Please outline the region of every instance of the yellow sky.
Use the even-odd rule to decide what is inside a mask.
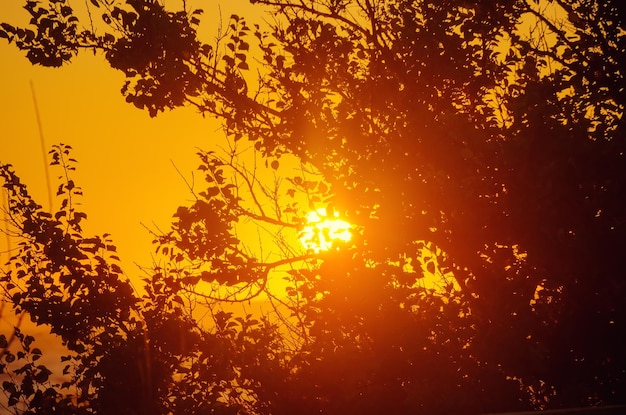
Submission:
[[[127,273],[132,277],[140,274],[132,262],[148,266],[151,262],[151,237],[141,224],[156,224],[166,230],[176,209],[190,199],[189,190],[173,166],[172,161],[188,179],[199,163],[196,153],[198,147],[207,150],[224,144],[225,140],[218,121],[203,118],[190,107],[160,114],[152,120],[147,114],[126,103],[119,91],[123,82],[123,74],[108,67],[103,58],[84,51],[70,65],[57,69],[31,66],[24,54],[0,38],[0,162],[12,164],[38,202],[46,207],[48,201],[42,152],[30,84],[34,85],[45,141],[48,149],[55,143],[69,144],[74,148],[73,156],[79,161],[74,180],[83,188],[83,210],[88,214],[87,231],[94,234],[110,233],[116,243]],[[216,33],[210,22],[221,13],[226,22],[231,13],[239,13],[259,19],[244,0],[230,0],[225,4],[204,6],[206,23],[202,28],[205,33]],[[0,5],[0,20],[22,25],[27,14],[18,7],[21,1],[2,1]],[[53,191],[58,170],[50,169]],[[5,237],[0,239],[0,249],[6,245]],[[173,8],[177,0],[170,0]]]
[[[108,67],[103,57],[83,52],[69,65],[59,68],[33,67],[19,50],[0,38],[0,163],[10,163],[37,201],[48,209],[48,199],[45,170],[35,108],[31,91],[31,81],[34,87],[47,150],[54,144],[63,143],[73,147],[72,156],[79,161],[73,179],[83,189],[82,210],[89,215],[83,226],[86,235],[109,233],[117,247],[124,271],[140,292],[143,284],[140,280],[146,274],[137,266],[148,267],[152,265],[155,247],[151,242],[153,238],[142,224],[166,231],[171,223],[172,215],[180,205],[190,205],[193,198],[185,182],[172,164],[190,181],[192,173],[201,162],[195,152],[228,146],[218,120],[203,117],[192,108],[183,108],[163,113],[154,118],[127,103],[119,91],[124,81],[123,74]],[[232,12],[246,17],[249,24],[266,18],[263,11],[250,7],[246,0],[230,0],[227,4],[206,6],[201,32],[211,42],[217,31],[216,22],[221,11],[225,25]],[[239,230],[248,246],[269,261],[280,260],[281,251],[267,233],[275,231],[274,227],[259,228],[250,223]],[[0,0],[0,20],[23,25],[25,13],[14,5]],[[6,308],[0,315],[0,333],[8,333],[15,322]],[[285,283],[280,274],[272,280],[271,287],[276,293],[283,292]],[[284,235],[286,243],[300,249],[294,229],[289,235]],[[54,195],[59,169],[49,168]],[[0,236],[0,252],[6,252],[7,239]],[[45,327],[30,329],[35,336],[48,331]],[[196,190],[202,190],[201,174],[196,174]],[[0,253],[0,269],[9,257],[6,253]],[[259,248],[262,239],[265,246]]]
[[[82,210],[88,214],[85,230],[87,234],[111,234],[127,275],[136,282],[143,274],[135,264],[151,266],[154,247],[151,243],[152,237],[142,224],[167,230],[176,207],[190,203],[192,197],[184,181],[175,170],[172,161],[188,180],[200,161],[196,155],[197,148],[208,150],[225,145],[225,138],[218,121],[204,118],[189,107],[159,114],[156,119],[126,103],[119,91],[123,83],[123,74],[108,67],[103,57],[84,52],[70,64],[60,69],[33,67],[19,50],[0,39],[0,153],[0,162],[12,164],[37,201],[47,207],[46,179],[37,121],[30,84],[34,85],[45,140],[48,150],[55,142],[73,146],[73,157],[80,161],[73,179],[83,188]],[[225,23],[232,12],[245,16],[249,25],[269,18],[264,11],[248,5],[247,0],[230,0],[222,4],[205,5],[201,32],[209,43],[215,35],[220,11]],[[0,20],[23,25],[29,18],[16,2],[0,1]],[[53,192],[56,187],[55,180],[59,169],[50,169]],[[6,240],[3,236],[0,240],[0,251],[6,251]],[[173,9],[180,0],[168,0],[168,5]],[[255,229],[251,238],[258,242],[260,237]],[[4,263],[8,257],[0,253],[0,262]],[[280,258],[267,258],[264,251],[264,259],[274,261]],[[208,3],[197,0],[198,5]]]
[[[134,263],[144,266],[151,266],[154,247],[151,243],[152,237],[142,224],[167,230],[176,207],[190,203],[192,199],[186,184],[173,166],[172,161],[188,180],[199,163],[196,153],[198,147],[207,151],[227,144],[218,120],[205,119],[192,108],[184,108],[160,114],[155,118],[127,103],[119,91],[123,83],[123,74],[108,67],[103,57],[83,52],[71,64],[61,68],[33,67],[19,50],[0,38],[0,163],[11,163],[38,202],[48,208],[45,170],[35,108],[31,91],[31,81],[34,86],[47,152],[53,144],[64,143],[73,147],[73,156],[79,163],[73,179],[83,189],[82,210],[89,215],[84,227],[87,235],[109,233],[117,247],[125,271],[137,289],[142,285],[138,281],[144,274]],[[230,0],[220,6],[215,3],[205,7],[203,34],[214,36],[220,10],[225,22],[233,12],[245,16],[250,24],[268,18],[263,12],[249,6],[246,0]],[[16,5],[24,2],[1,0],[0,5],[0,20],[20,25],[28,21],[28,15]],[[0,326],[0,332],[8,332],[12,324],[5,309]],[[53,194],[59,169],[50,168]],[[272,288],[283,291],[285,283],[279,279],[272,282]],[[3,235],[0,239],[0,252],[5,252],[8,245]],[[260,243],[261,237],[253,228],[251,238]],[[0,263],[4,264],[8,258],[5,253],[0,253]],[[286,236],[298,244],[294,234]],[[167,0],[172,4],[181,0]]]

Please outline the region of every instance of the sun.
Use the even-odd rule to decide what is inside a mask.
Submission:
[[[334,246],[337,242],[348,242],[352,237],[351,224],[345,221],[340,219],[337,212],[333,212],[329,213],[326,208],[320,208],[306,215],[306,224],[300,233],[299,238],[300,241],[307,251],[311,251],[315,253],[328,250]]]

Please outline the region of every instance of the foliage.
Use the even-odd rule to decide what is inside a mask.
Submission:
[[[84,237],[81,224],[87,215],[77,210],[77,198],[82,193],[71,178],[75,161],[69,157],[70,147],[61,145],[51,151],[52,165],[60,165],[64,172],[57,193],[61,199],[60,209],[53,215],[44,211],[30,196],[9,165],[0,165],[0,171],[9,194],[8,220],[20,243],[3,272],[5,300],[11,303],[17,313],[25,312],[35,324],[48,326],[51,333],[60,337],[68,354],[60,358],[65,366],[62,371],[67,378],[63,383],[51,383],[48,378],[51,372],[46,366],[34,364],[42,353],[39,348],[31,348],[33,337],[24,335],[16,328],[14,336],[20,340],[21,350],[12,353],[5,335],[0,336],[0,345],[4,349],[2,371],[10,377],[2,385],[8,397],[7,407],[16,413],[165,413],[171,410],[181,413],[231,413],[250,398],[240,398],[244,385],[237,385],[236,370],[228,358],[263,330],[262,323],[241,319],[236,321],[227,313],[216,314],[216,332],[200,332],[182,311],[164,277],[157,274],[147,284],[147,295],[140,299],[123,275],[113,245],[107,236]],[[236,332],[233,327],[246,324],[248,333]],[[26,361],[19,368],[9,369],[20,361]]]
[[[25,51],[32,63],[58,67],[82,49],[102,50],[108,63],[128,77],[122,91],[130,102],[152,114],[186,104],[222,119],[233,142],[249,141],[283,182],[265,186],[257,169],[247,168],[232,155],[199,154],[206,185],[191,205],[178,208],[170,231],[154,235],[158,251],[168,260],[146,279],[146,298],[138,299],[127,284],[105,238],[83,238],[80,223],[86,217],[72,206],[77,189],[68,175],[61,184],[62,208],[52,216],[42,211],[7,165],[2,168],[15,227],[24,240],[4,277],[10,302],[63,339],[73,364],[70,384],[78,387],[75,409],[98,413],[247,411],[251,413],[476,413],[506,410],[623,403],[626,392],[624,266],[620,250],[625,245],[624,182],[626,175],[624,125],[625,10],[619,1],[548,0],[458,1],[256,1],[276,14],[274,23],[262,28],[234,15],[214,46],[203,43],[196,35],[201,11],[170,11],[155,0],[90,0],[89,9],[101,13],[106,30],[77,29],[78,19],[65,0],[27,1],[32,18],[30,29],[3,23],[0,35]],[[301,229],[306,210],[322,205],[331,207],[356,226],[354,241],[318,255],[289,249],[288,235]],[[250,222],[273,230],[282,258],[273,260],[240,240],[238,228]],[[265,299],[274,308],[260,316],[231,314],[229,303]],[[282,173],[281,166],[291,155],[300,159],[307,173],[297,177]],[[289,284],[283,297],[270,288],[275,275],[285,275]],[[448,278],[440,289],[424,287],[426,273]],[[52,155],[70,171],[67,149],[59,146]],[[5,387],[10,399],[18,390],[15,382]],[[70,405],[57,394],[54,405]],[[22,390],[21,399],[35,399]]]

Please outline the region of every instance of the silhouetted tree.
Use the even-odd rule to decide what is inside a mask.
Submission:
[[[224,411],[277,414],[305,413],[475,413],[522,409],[624,403],[626,383],[624,274],[626,175],[624,125],[625,10],[619,1],[568,0],[444,1],[256,1],[276,16],[267,27],[249,26],[244,18],[234,15],[216,45],[205,44],[195,35],[201,10],[171,11],[156,0],[92,1],[86,6],[103,19],[84,28],[65,0],[25,3],[33,18],[26,29],[3,23],[0,35],[24,50],[32,63],[60,67],[82,49],[100,50],[109,64],[127,75],[122,91],[128,101],[154,115],[185,104],[222,119],[231,141],[249,140],[266,162],[265,167],[284,178],[284,185],[269,186],[231,154],[200,153],[206,186],[189,206],[179,207],[170,230],[154,237],[167,265],[155,268],[146,282],[147,297],[139,300],[122,280],[114,259],[96,256],[109,242],[80,236],[80,216],[66,203],[53,218],[42,212],[7,166],[2,171],[10,193],[11,214],[25,242],[5,278],[10,302],[62,337],[76,363],[70,384],[79,387],[76,404],[49,391],[53,403],[95,413],[187,413]],[[283,248],[288,234],[302,229],[305,212],[321,205],[339,213],[355,226],[353,241],[318,254],[285,248],[279,260],[270,260],[241,241],[236,230],[243,220],[270,227]],[[259,297],[273,305],[271,314],[237,316],[226,305]],[[38,396],[9,382],[4,385],[11,407]],[[304,164],[301,176],[282,172],[280,164],[294,156]],[[275,273],[287,274],[286,297],[268,288]],[[425,287],[424,274],[440,276],[441,287]],[[142,396],[140,401],[112,403],[111,396]],[[200,307],[213,317],[208,322],[198,317]],[[33,341],[23,342],[26,359]],[[68,178],[61,190],[73,192]],[[101,307],[80,308],[84,301]],[[26,291],[23,284],[43,288]],[[129,382],[141,390],[126,389]]]

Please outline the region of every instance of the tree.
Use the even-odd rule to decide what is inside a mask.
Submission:
[[[64,338],[75,359],[93,362],[79,367],[73,380],[85,391],[83,410],[106,413],[105,397],[121,393],[119,378],[96,345],[116,341],[121,355],[107,356],[122,369],[151,358],[142,370],[133,367],[147,398],[134,411],[195,411],[200,401],[211,410],[246,410],[259,413],[476,413],[505,410],[623,403],[626,381],[624,283],[620,249],[624,244],[624,124],[625,10],[618,1],[577,0],[473,2],[464,0],[365,2],[265,0],[256,1],[276,14],[274,25],[249,27],[244,18],[234,15],[216,45],[204,44],[196,35],[201,10],[171,11],[155,0],[91,1],[90,11],[101,13],[104,30],[82,29],[78,17],[64,0],[25,3],[33,18],[28,29],[3,23],[0,35],[27,52],[31,63],[58,67],[84,48],[102,52],[108,63],[128,77],[122,89],[127,101],[156,115],[161,111],[187,104],[223,120],[232,142],[251,141],[269,169],[279,172],[281,164],[294,155],[309,173],[285,179],[286,187],[266,185],[229,154],[200,153],[207,186],[190,206],[180,206],[169,232],[155,235],[159,251],[169,259],[168,266],[155,269],[147,282],[148,302],[140,302],[117,281],[101,291],[104,314],[86,318],[70,297],[96,295],[62,280],[67,264],[47,284],[67,284],[59,299],[35,293],[10,300],[35,317],[56,305],[72,308],[68,316],[87,325],[81,329],[107,338],[78,351],[66,322],[36,317]],[[308,205],[332,208],[356,226],[352,242],[322,254],[285,252],[282,260],[269,261],[247,249],[235,231],[242,218],[275,227],[276,232],[301,229]],[[30,204],[15,213],[17,229],[30,237],[23,252],[39,245],[36,257],[53,262],[50,237],[36,229],[62,229],[51,234],[70,238],[63,257],[80,262],[84,253],[75,212],[49,219]],[[225,303],[243,301],[263,295],[276,306],[273,315],[240,317],[223,310]],[[271,273],[286,269],[290,283],[285,301],[267,288]],[[425,272],[454,279],[439,290],[422,287]],[[193,311],[201,303],[214,315],[210,325],[198,320]],[[10,189],[22,189],[5,166],[3,175]],[[198,287],[216,283],[223,287],[208,295]],[[183,343],[172,342],[167,330],[176,330]],[[8,276],[9,294],[18,287]],[[18,277],[35,276],[31,267]]]

